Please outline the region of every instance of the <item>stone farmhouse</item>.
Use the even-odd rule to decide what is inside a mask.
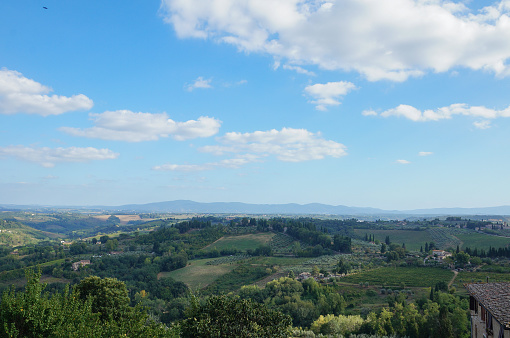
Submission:
[[[453,255],[449,252],[442,250],[432,250],[432,254],[433,258],[439,260],[437,261],[441,262],[446,258],[451,256]]]
[[[90,260],[81,260],[72,264],[72,270],[77,271],[79,268],[89,264],[91,264]]]

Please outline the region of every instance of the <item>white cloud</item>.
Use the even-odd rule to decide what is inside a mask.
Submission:
[[[325,84],[316,84],[305,87],[305,93],[310,96],[314,99],[310,103],[316,104],[316,109],[323,111],[327,110],[327,106],[335,106],[340,104],[339,99],[346,94],[357,87],[352,82],[339,81],[341,82],[329,82]]]
[[[445,119],[450,119],[456,115],[470,116],[479,118],[492,119],[503,117],[510,117],[510,106],[502,110],[496,110],[480,106],[469,106],[466,104],[461,103],[459,104],[455,104],[445,107],[438,108],[434,110],[427,110],[421,111],[413,106],[405,105],[399,105],[398,107],[384,111],[380,115],[384,117],[388,117],[392,116],[403,117],[417,122],[434,121]],[[483,125],[488,125],[484,121]]]
[[[56,163],[65,162],[86,162],[96,160],[116,159],[119,155],[108,149],[100,149],[89,147],[85,148],[71,147],[67,148],[29,147],[19,145],[17,146],[0,147],[0,157],[13,157],[18,159],[37,163],[44,167],[54,167]]]
[[[319,132],[315,134],[303,129],[284,128],[280,131],[276,130],[264,131],[256,131],[252,133],[240,133],[234,132],[228,133],[216,139],[222,145],[205,146],[199,149],[200,151],[220,156],[227,154],[236,154],[236,157],[203,164],[165,164],[153,167],[154,170],[169,171],[180,171],[189,172],[209,170],[220,168],[239,168],[247,164],[255,162],[261,162],[263,158],[270,156],[275,156],[278,160],[288,162],[297,162],[323,159],[326,157],[332,157],[337,158],[347,155],[346,148],[343,144],[323,139]]]
[[[179,141],[202,137],[208,137],[216,134],[219,130],[221,123],[222,122],[214,118],[206,117],[200,117],[196,120],[191,120],[183,122],[177,122],[169,119],[166,113],[157,114],[145,113],[137,113],[126,110],[120,110],[116,111],[108,111],[101,114],[90,114],[95,123],[94,127],[84,129],[67,127],[60,128],[61,131],[76,136],[109,140],[136,142],[156,140],[170,136]]]
[[[165,164],[163,165],[155,166],[152,168],[153,170],[164,171],[179,171],[188,172],[199,171],[208,170],[212,168],[210,164],[200,165],[189,165],[169,164]]]
[[[339,1],[313,0],[252,0],[236,1],[214,0],[162,0],[161,8],[166,22],[172,24],[179,37],[209,39],[234,45],[242,51],[272,54],[278,62],[296,64],[312,64],[330,70],[358,71],[371,81],[386,79],[394,81],[404,81],[410,76],[420,76],[428,71],[445,72],[460,67],[478,70],[488,70],[499,76],[510,76],[510,65],[506,63],[510,55],[510,25],[508,0],[503,0],[480,10],[471,10],[464,4],[446,0],[423,1],[419,0],[397,0],[391,1],[369,0],[345,0]]]
[[[398,159],[397,161],[396,159],[396,163],[401,164],[410,164],[411,162],[407,160],[402,159]]]
[[[473,122],[473,124],[477,129],[481,129],[483,130],[485,129],[489,129],[491,126],[491,121],[487,120],[483,120],[481,121],[477,121]]]
[[[210,170],[217,168],[226,168],[237,169],[246,164],[258,161],[259,157],[252,155],[245,155],[235,158],[227,159],[217,162],[213,162],[202,164],[185,164],[181,165],[177,164],[167,164],[156,166],[152,168],[153,170],[164,171],[175,171],[190,172]]]
[[[346,148],[343,144],[322,138],[320,133],[315,134],[304,129],[283,128],[279,131],[274,129],[269,131],[256,131],[252,133],[242,133],[232,132],[218,138],[218,142],[223,145],[209,146],[202,147],[200,151],[221,155],[227,153],[237,153],[252,154],[258,156],[267,156],[272,155],[276,156],[278,160],[289,162],[295,162],[324,159],[326,157],[333,157],[337,158],[346,155]]]
[[[285,65],[282,66],[283,69],[295,71],[300,74],[302,74],[310,76],[316,76],[315,72],[309,71],[299,66],[285,64]]]
[[[235,86],[241,86],[246,84],[249,82],[245,79],[240,80],[235,82],[226,82],[222,84],[223,87],[228,88]]]
[[[418,154],[420,156],[428,156],[433,155],[433,152],[420,151]]]
[[[376,112],[372,110],[366,110],[362,112],[362,115],[365,116],[376,116],[378,115],[377,112]]]
[[[187,85],[187,89],[188,91],[192,91],[195,89],[208,89],[213,87],[211,85],[212,79],[203,79],[203,77],[198,77],[193,84]]]
[[[24,76],[18,72],[2,68],[0,71],[0,114],[13,114],[20,113],[35,114],[44,116],[53,115],[57,115],[72,111],[85,110],[91,109],[93,105],[93,101],[84,95],[80,94],[69,97],[57,95],[47,95],[52,89]]]

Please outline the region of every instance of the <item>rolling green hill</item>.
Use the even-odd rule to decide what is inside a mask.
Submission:
[[[20,246],[37,243],[41,241],[50,240],[59,238],[59,236],[55,234],[38,230],[30,227],[19,222],[10,220],[0,220],[0,245],[4,245],[12,247]]]

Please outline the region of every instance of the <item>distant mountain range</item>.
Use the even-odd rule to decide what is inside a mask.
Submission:
[[[290,214],[299,215],[389,215],[425,215],[429,216],[438,215],[510,215],[510,206],[485,207],[477,208],[440,208],[405,210],[385,210],[376,208],[364,207],[352,207],[340,205],[336,206],[317,203],[305,204],[251,204],[236,202],[225,202],[203,203],[186,200],[171,201],[142,204],[133,204],[118,206],[52,206],[30,205],[0,205],[0,210],[29,209],[75,209],[117,211],[147,212],[168,213],[212,213],[245,214],[279,214],[286,215]]]
[[[203,203],[185,200],[179,200],[175,201],[144,204],[125,205],[118,207],[122,210],[143,210],[153,212],[195,213],[231,213],[254,214],[334,214],[338,215],[343,214],[373,214],[381,213],[382,210],[374,208],[348,207],[346,206],[334,206],[316,203],[302,205],[293,203],[287,204],[251,204],[236,202],[225,202]]]
[[[175,201],[141,204],[124,205],[116,208],[123,210],[162,212],[185,213],[233,213],[256,214],[310,214],[333,215],[443,215],[510,215],[510,206],[489,207],[481,208],[439,208],[407,210],[385,210],[376,208],[364,207],[335,206],[317,203],[305,204],[251,204],[235,202],[226,202],[202,203],[184,200]]]

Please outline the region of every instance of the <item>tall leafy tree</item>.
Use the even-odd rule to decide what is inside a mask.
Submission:
[[[100,278],[96,276],[92,276],[84,279],[75,287],[79,294],[79,295],[82,300],[92,299],[92,309],[94,313],[100,313],[101,318],[104,320],[111,319],[118,320],[131,309],[129,306],[130,301],[125,283],[122,282],[114,278]]]
[[[235,297],[223,295],[211,296],[202,303],[195,297],[191,295],[191,305],[187,312],[187,319],[180,322],[181,332],[181,337],[185,338],[216,337],[237,337],[241,338],[248,337],[252,338],[263,337],[288,337],[291,323],[290,317],[279,312],[268,309],[265,305],[252,302],[251,300],[242,299]]]

